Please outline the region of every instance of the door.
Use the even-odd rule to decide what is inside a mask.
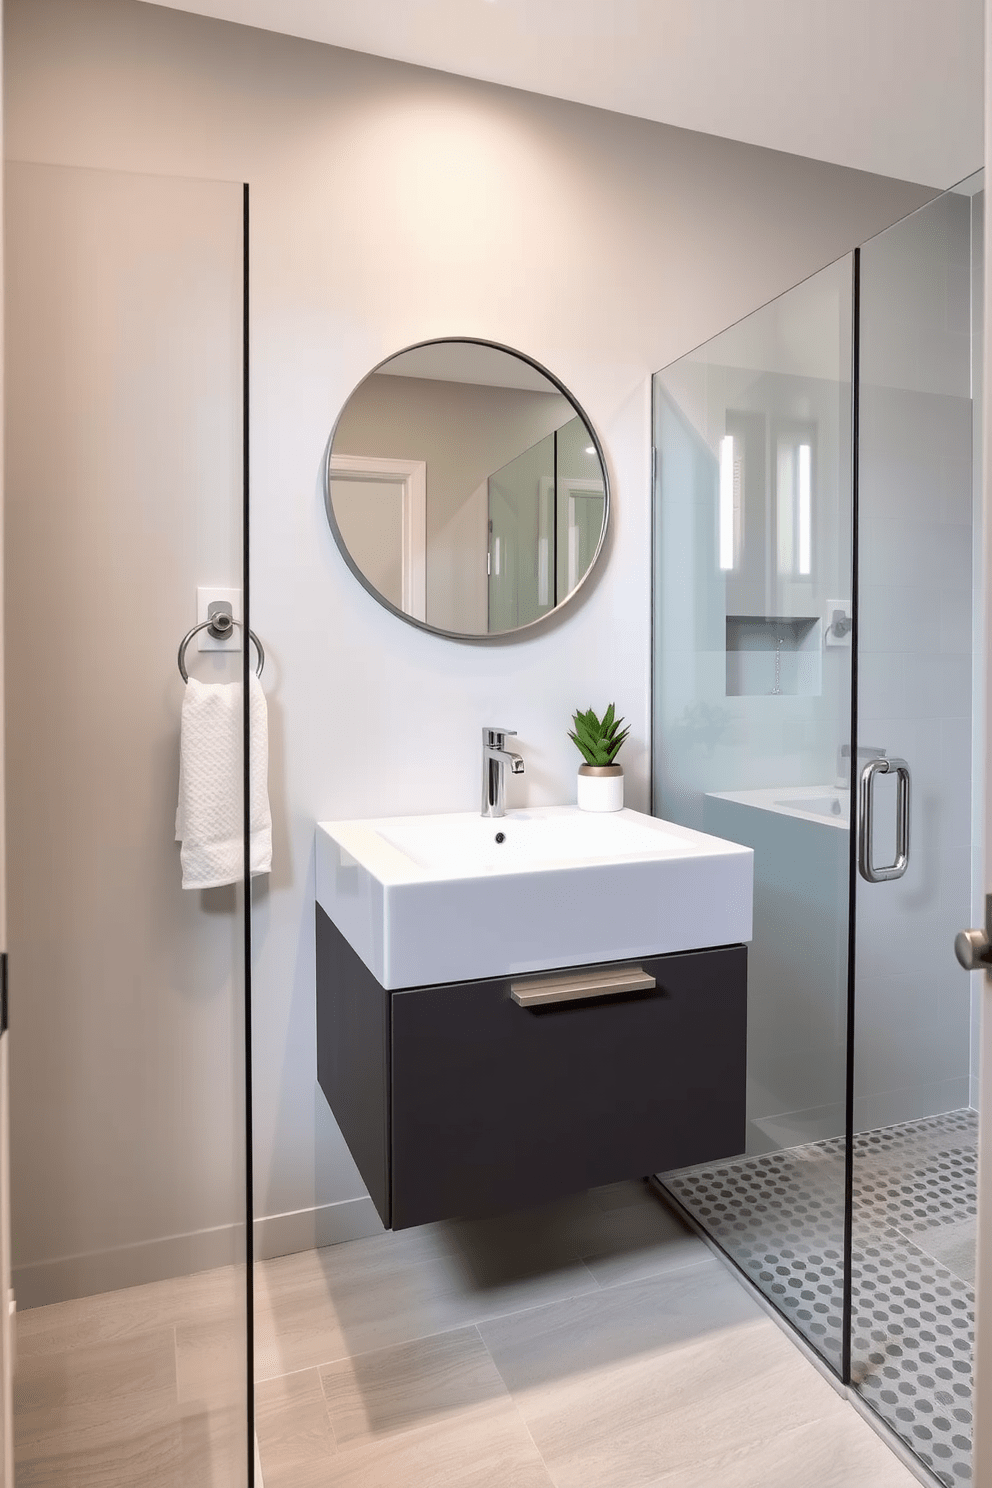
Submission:
[[[422,621],[426,620],[426,461],[334,454],[330,458],[330,514],[343,539],[345,551],[354,559],[358,575],[370,581],[373,589],[402,612]]]
[[[981,1109],[980,1018],[984,984],[972,987],[953,957],[956,931],[982,922],[984,892],[978,807],[984,782],[984,716],[974,703],[984,684],[987,648],[974,642],[982,609],[982,511],[973,423],[981,381],[982,194],[977,180],[948,193],[661,372],[654,379],[655,467],[653,811],[755,848],[754,936],[749,964],[747,1149],[732,1161],[663,1175],[663,1187],[811,1345],[893,1446],[944,1485],[971,1480],[975,1413],[972,1397],[976,1271],[976,1150]],[[992,1488],[992,1450],[979,1442],[978,1475]],[[992,1408],[992,1357],[978,1375]]]
[[[845,1369],[844,1282],[850,909],[850,771],[852,704],[852,519],[851,402],[853,259],[848,255],[657,375],[654,381],[655,469],[653,808],[655,814],[751,847],[754,854],[754,929],[748,957],[747,1118],[744,1150],[731,1160],[664,1175],[666,1189],[841,1378]]]
[[[974,921],[979,839],[974,782],[981,755],[975,750],[974,536],[978,466],[974,457],[972,387],[979,364],[980,328],[973,325],[973,274],[982,262],[972,229],[980,222],[981,196],[950,192],[864,245],[857,256],[860,314],[857,447],[857,759],[851,782],[858,799],[851,1117],[851,1384],[858,1395],[943,1483],[967,1481],[971,1471],[978,1073],[974,994],[953,953],[955,933]]]

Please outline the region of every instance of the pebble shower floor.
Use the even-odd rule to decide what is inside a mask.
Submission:
[[[854,1139],[854,1201],[852,1331],[852,1380],[862,1396],[947,1488],[971,1480],[974,1242],[976,1206],[977,1113],[963,1110],[859,1134]],[[663,1175],[663,1185],[817,1349],[837,1367],[841,1349],[844,1140],[836,1138],[759,1156]]]

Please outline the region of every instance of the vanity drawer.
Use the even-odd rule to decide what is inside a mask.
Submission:
[[[510,979],[395,991],[391,995],[390,1150],[391,1223],[394,1229],[457,1215],[479,1215],[528,1206],[598,1185],[737,1154],[744,1149],[746,1030],[746,948],[734,946],[641,960],[638,965],[656,979],[654,989],[525,1007],[513,1000]]]

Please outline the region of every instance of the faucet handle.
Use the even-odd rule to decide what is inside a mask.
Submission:
[[[491,726],[482,726],[483,743],[495,748],[501,748],[505,737],[517,735],[517,730]]]

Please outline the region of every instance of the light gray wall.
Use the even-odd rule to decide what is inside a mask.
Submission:
[[[527,770],[510,803],[573,800],[576,759],[564,731],[574,706],[615,697],[633,729],[625,751],[630,805],[647,807],[650,613],[649,374],[916,206],[929,193],[897,182],[544,98],[120,0],[8,0],[8,151],[17,158],[251,182],[253,623],[267,645],[275,844],[274,875],[254,896],[256,1194],[263,1251],[347,1236],[372,1223],[368,1199],[314,1080],[313,823],[320,819],[475,807],[480,724],[494,720],[517,727]],[[601,434],[610,466],[615,516],[602,570],[564,621],[522,643],[481,647],[444,642],[404,626],[378,607],[347,571],[324,521],[319,471],[325,440],[348,393],[371,368],[397,349],[435,336],[462,334],[519,347],[553,370],[575,393]],[[102,1055],[107,1080],[128,1094],[121,1073]],[[150,868],[135,864],[150,896],[158,890]],[[73,1184],[67,1181],[62,1211],[71,1212]],[[197,955],[193,936],[175,954]]]

